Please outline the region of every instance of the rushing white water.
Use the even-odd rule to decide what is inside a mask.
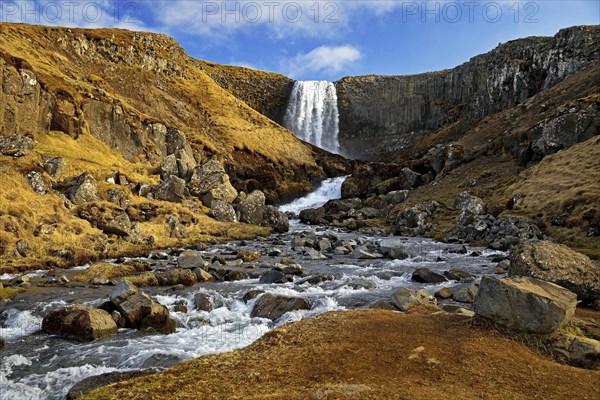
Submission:
[[[339,131],[339,118],[336,89],[333,83],[324,81],[296,81],[293,88],[284,120],[284,125],[293,132],[301,139],[333,153],[339,153],[338,135]]]
[[[341,198],[341,185],[347,177],[342,177],[332,178],[324,180],[316,190],[301,198],[297,199],[292,202],[279,207],[280,211],[299,213],[301,210],[309,208],[316,208],[321,206],[327,202],[328,200]]]

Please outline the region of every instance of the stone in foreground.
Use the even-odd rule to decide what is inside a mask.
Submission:
[[[480,288],[474,303],[474,311],[479,315],[511,329],[518,331],[540,334],[548,334],[569,323],[574,315],[577,299],[576,295],[568,290],[555,284],[528,277],[500,279],[490,276],[484,276],[481,281]]]
[[[112,334],[117,331],[117,326],[108,312],[82,305],[72,305],[67,307],[54,310],[47,315],[43,320],[42,327],[43,331],[50,334],[55,334],[69,339],[73,339],[83,341],[92,341]]]
[[[402,287],[395,291],[392,296],[391,302],[398,310],[405,312],[409,311],[411,308],[422,305],[435,307],[437,304],[436,299],[427,292],[423,290],[414,290]]]
[[[600,268],[594,265],[590,259],[585,255],[578,253],[563,245],[544,241],[540,242],[528,242],[515,246],[511,252],[510,259],[509,276],[528,276],[560,285],[577,294],[579,299],[592,301],[600,299]]]

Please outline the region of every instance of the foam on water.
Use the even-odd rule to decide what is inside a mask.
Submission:
[[[328,201],[334,199],[341,199],[341,187],[346,177],[343,177],[331,178],[324,180],[318,188],[309,194],[290,203],[280,206],[279,210],[286,212],[290,212],[299,213],[301,210],[309,208],[317,208],[323,205]]]

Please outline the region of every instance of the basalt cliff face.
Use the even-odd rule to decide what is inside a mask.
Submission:
[[[466,121],[476,122],[481,118],[525,102],[529,98],[587,67],[600,58],[600,28],[596,26],[580,26],[561,30],[553,37],[532,37],[508,42],[453,69],[410,76],[365,76],[344,78],[335,83],[337,89],[340,114],[340,140],[343,153],[356,158],[375,160],[400,150],[410,151],[411,147],[418,138],[447,125],[461,123],[466,130]]]
[[[212,237],[251,237],[265,230],[236,221],[285,229],[284,218],[266,204],[310,191],[314,182],[327,176],[347,172],[348,162],[297,140],[293,134],[273,121],[284,110],[292,81],[280,75],[243,68],[223,66],[193,59],[172,39],[167,36],[113,29],[84,30],[0,23],[0,255],[5,270],[81,263],[91,259],[143,252],[159,247],[175,246]],[[251,217],[240,209],[258,210]]]

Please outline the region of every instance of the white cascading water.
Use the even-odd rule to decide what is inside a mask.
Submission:
[[[295,133],[297,137],[316,146],[333,153],[339,153],[338,135],[339,131],[339,118],[336,89],[333,83],[325,81],[296,81],[293,88],[284,120],[285,127]]]
[[[297,199],[290,203],[280,206],[279,210],[286,212],[291,212],[298,213],[304,209],[311,208],[317,208],[325,204],[328,200],[341,198],[341,185],[347,177],[343,177],[331,178],[324,180],[316,190],[303,197]]]

